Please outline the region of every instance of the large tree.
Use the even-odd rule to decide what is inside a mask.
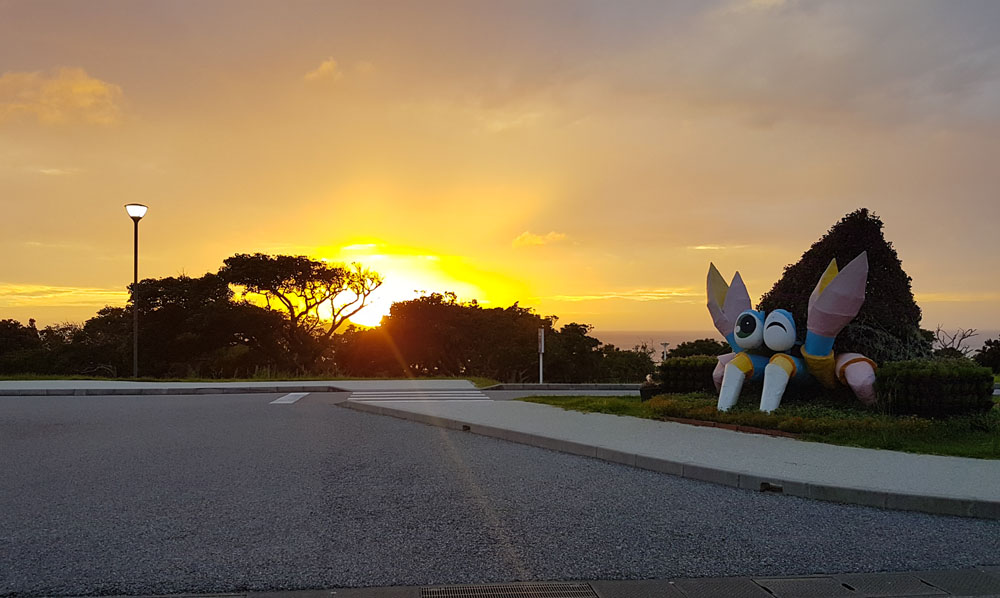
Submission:
[[[217,275],[209,273],[199,279],[184,276],[142,280],[138,283],[139,311],[139,367],[141,375],[163,377],[225,377],[250,376],[264,369],[274,372],[292,369],[294,365],[289,358],[284,336],[285,322],[279,313],[244,302],[235,302],[229,285]],[[113,376],[130,371],[132,344],[132,302],[124,308],[108,307],[101,310],[80,329],[71,332],[71,342],[53,349],[53,357],[64,356],[62,368],[77,370],[69,373],[97,373]]]
[[[837,352],[858,351],[880,362],[929,355],[930,344],[919,328],[921,312],[913,297],[910,278],[905,272],[894,248],[883,236],[883,223],[877,216],[863,208],[846,215],[804,253],[799,261],[786,267],[783,275],[762,298],[757,308],[768,311],[780,308],[788,310],[794,315],[800,338],[804,338],[806,329],[808,300],[813,289],[833,258],[841,268],[861,253],[867,250],[869,269],[865,300],[858,315],[838,336],[836,346]]]
[[[218,274],[224,281],[239,288],[243,297],[249,295],[261,298],[268,307],[280,309],[287,317],[286,338],[298,368],[306,370],[313,368],[329,349],[331,337],[349,318],[364,309],[370,296],[383,282],[382,276],[355,263],[349,266],[328,263],[302,256],[254,254],[239,254],[226,259]]]

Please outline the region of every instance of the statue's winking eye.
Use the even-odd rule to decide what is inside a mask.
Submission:
[[[782,352],[790,350],[794,347],[796,339],[796,329],[792,315],[786,310],[778,309],[769,313],[765,321],[763,336],[764,342],[767,347],[773,351]]]

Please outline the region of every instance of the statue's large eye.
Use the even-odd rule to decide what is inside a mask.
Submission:
[[[750,310],[743,312],[738,316],[734,330],[736,344],[743,349],[753,349],[761,346],[763,340],[764,322],[763,313]]]
[[[793,318],[790,312],[782,309],[778,309],[769,313],[765,321],[763,336],[764,342],[769,349],[780,352],[789,350],[794,346],[796,339],[796,330]]]

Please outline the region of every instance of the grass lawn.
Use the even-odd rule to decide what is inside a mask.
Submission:
[[[761,413],[753,401],[746,398],[728,413],[717,412],[717,397],[703,392],[679,395],[662,395],[645,402],[636,397],[530,397],[521,400],[578,411],[602,413],[651,419],[682,418],[776,430],[795,434],[802,440],[860,447],[894,450],[917,453],[993,459],[1000,459],[1000,401],[989,413],[936,420],[911,416],[892,416],[858,406],[830,403],[788,402],[773,414]]]
[[[206,382],[215,383],[238,382],[273,382],[296,381],[329,381],[370,380],[395,380],[399,378],[362,378],[340,377],[306,376],[285,376],[242,378],[162,378],[142,377],[135,379],[126,377],[117,378],[71,375],[52,375],[24,374],[22,375],[0,375],[0,380],[7,381],[48,380],[90,380],[113,381],[154,382]],[[415,380],[467,380],[473,383],[476,387],[481,388],[499,384],[496,380],[480,377],[458,378],[433,378],[419,377]]]

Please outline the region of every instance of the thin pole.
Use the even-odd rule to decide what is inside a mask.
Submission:
[[[539,384],[542,384],[544,381],[543,372],[543,368],[545,345],[545,331],[544,327],[539,328],[539,345],[538,349],[539,355]]]
[[[138,232],[139,220],[134,218],[134,271],[132,292],[133,328],[133,378],[138,378],[138,275]]]

